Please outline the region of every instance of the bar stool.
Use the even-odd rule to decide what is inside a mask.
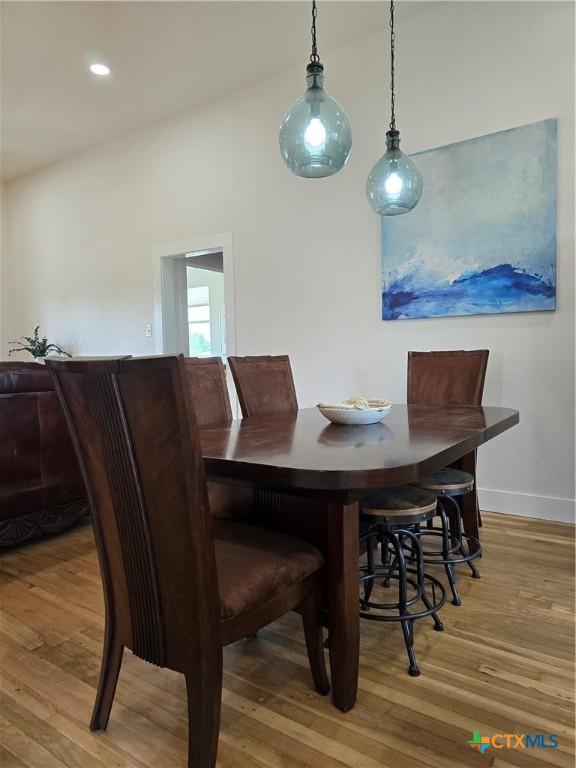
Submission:
[[[469,473],[449,467],[447,467],[419,481],[415,487],[435,495],[438,501],[437,514],[440,519],[441,527],[434,527],[432,519],[428,521],[426,530],[420,529],[417,534],[421,543],[424,563],[444,566],[452,594],[452,605],[461,606],[461,600],[456,582],[456,564],[467,563],[472,572],[473,578],[480,579],[480,574],[472,561],[480,556],[482,550],[479,539],[463,531],[461,512],[457,497],[474,491],[474,477]],[[427,537],[441,537],[441,550],[426,550],[423,540]]]
[[[360,567],[360,581],[363,587],[360,614],[361,618],[374,621],[395,621],[401,623],[409,662],[409,675],[418,677],[421,673],[416,661],[413,638],[413,621],[429,616],[433,618],[435,631],[442,631],[445,627],[436,614],[445,603],[446,593],[440,581],[424,571],[424,562],[417,531],[421,523],[432,520],[436,513],[437,502],[435,496],[419,488],[407,486],[379,491],[361,501],[361,523],[360,548],[366,548],[367,565]],[[382,585],[389,588],[391,580],[398,583],[398,601],[376,602],[371,599],[376,580],[383,577]],[[381,547],[381,566],[374,563],[374,553],[379,543]],[[430,587],[431,596],[426,590]]]

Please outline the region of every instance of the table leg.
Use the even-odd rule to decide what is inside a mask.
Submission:
[[[476,451],[472,451],[461,458],[453,465],[457,468],[473,475],[475,479],[475,486],[474,491],[458,498],[461,508],[464,531],[468,534],[479,539],[479,525],[480,517],[476,484]]]
[[[312,543],[323,552],[325,560],[324,594],[323,598],[327,611],[327,625],[330,641],[331,684],[333,702],[341,711],[348,711],[354,706],[357,693],[359,658],[359,526],[359,512],[357,503],[345,504],[318,498],[314,499],[284,494],[272,490],[258,489],[256,493],[257,524],[289,533]]]
[[[358,543],[359,516],[357,503],[347,505],[330,503],[328,511],[328,526],[325,557],[329,635],[330,639],[330,658],[333,701],[336,707],[345,712],[351,709],[356,702],[359,664],[359,597],[358,574],[359,547]]]

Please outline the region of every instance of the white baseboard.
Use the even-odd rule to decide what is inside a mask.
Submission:
[[[487,489],[478,489],[480,509],[482,510],[536,518],[547,520],[570,523],[575,523],[575,500],[566,498],[547,497],[515,492]]]

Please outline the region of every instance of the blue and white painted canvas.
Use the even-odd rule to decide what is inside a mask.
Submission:
[[[557,120],[551,119],[420,153],[415,156],[424,177],[424,191],[418,206],[407,215],[382,219],[382,258],[383,272],[382,317],[386,320],[443,316],[555,310],[556,288]]]

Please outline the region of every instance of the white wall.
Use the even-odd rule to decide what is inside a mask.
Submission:
[[[379,221],[364,200],[364,182],[370,167],[383,150],[388,113],[387,43],[385,30],[331,54],[324,53],[328,89],[346,106],[354,129],[354,145],[349,165],[335,177],[310,182],[291,175],[282,165],[277,146],[277,130],[283,111],[304,90],[304,60],[302,67],[197,110],[98,147],[47,170],[9,184],[10,232],[4,261],[5,341],[28,331],[37,323],[57,342],[79,354],[153,353],[155,340],[145,338],[144,325],[153,319],[152,249],[160,244],[220,232],[233,233],[238,354],[290,352],[302,406],[359,392],[405,400],[406,350],[487,347],[491,352],[484,403],[518,407],[522,424],[481,450],[479,479],[485,508],[568,519],[573,496],[574,240],[573,156],[574,118],[573,48],[574,10],[571,3],[448,3],[409,20],[398,33],[398,119],[405,151],[417,151],[552,117],[559,117],[558,304],[557,312],[390,322],[380,321]]]

